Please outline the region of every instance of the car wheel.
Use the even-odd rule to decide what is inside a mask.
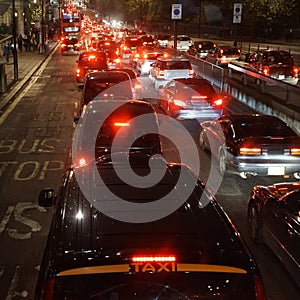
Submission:
[[[219,170],[221,175],[224,176],[226,172],[226,166],[227,164],[226,159],[226,155],[224,151],[221,151],[219,155]]]
[[[199,138],[199,142],[200,148],[204,151],[208,150],[207,149],[207,147],[205,139],[205,133],[203,129],[200,131]]]
[[[255,204],[250,204],[248,210],[248,230],[250,238],[256,243],[263,243],[262,232],[262,221],[259,214],[257,206],[253,205]]]

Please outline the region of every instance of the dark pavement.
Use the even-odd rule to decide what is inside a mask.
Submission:
[[[18,51],[17,53],[18,71],[18,78],[19,79],[15,80],[13,54],[11,53],[9,58],[9,62],[10,63],[6,64],[6,60],[4,56],[0,56],[0,114],[3,109],[22,88],[29,81],[31,77],[46,59],[53,50],[54,52],[58,45],[58,41],[55,40],[48,43],[49,49],[44,53],[39,53],[39,50],[34,51],[30,51],[26,52],[24,48],[22,52]]]

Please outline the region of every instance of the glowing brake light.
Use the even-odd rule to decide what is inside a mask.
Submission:
[[[176,261],[176,257],[171,255],[169,256],[137,256],[132,258],[132,261],[135,262],[174,262]]]
[[[195,95],[197,96],[192,96],[192,99],[207,99],[207,96],[199,95]]]
[[[261,153],[261,148],[249,147],[241,147],[239,151],[241,155],[260,155]]]
[[[293,70],[294,77],[297,78],[298,76],[298,68],[294,67]]]
[[[80,76],[81,71],[78,67],[76,70],[76,75],[77,77]]]
[[[186,105],[187,104],[183,101],[179,100],[173,100],[174,105],[182,107],[185,107]]]
[[[89,55],[88,60],[95,60],[96,58],[96,56],[94,55]]]
[[[194,70],[192,69],[189,70],[189,75],[192,76],[194,75]]]
[[[265,293],[265,289],[261,278],[259,276],[255,275],[254,274],[254,278],[256,293],[256,299],[259,300],[266,300],[267,298]]]
[[[127,122],[116,122],[115,121],[114,126],[119,127],[128,127],[129,125],[129,123]]]
[[[79,159],[79,167],[82,167],[86,165],[87,163],[85,159],[84,158],[80,158],[82,159]]]
[[[145,54],[144,57],[144,59],[147,59],[148,58],[148,54]]]
[[[223,102],[223,100],[221,98],[216,100],[212,103],[216,106],[221,106]]]
[[[292,155],[296,155],[296,156],[300,155],[300,148],[291,148],[290,151],[291,156]]]
[[[269,76],[269,68],[268,67],[264,67],[262,70],[263,75],[268,76]]]

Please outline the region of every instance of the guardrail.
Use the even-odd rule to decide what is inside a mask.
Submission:
[[[300,87],[296,86],[253,72],[249,71],[249,76],[253,75],[261,80],[261,90],[253,90],[253,94],[257,93],[254,97],[250,95],[242,88],[243,84],[241,80],[239,83],[234,84],[234,82],[229,84],[228,82],[230,78],[227,70],[208,62],[187,54],[183,54],[190,59],[196,74],[210,81],[210,82],[221,90],[229,93],[240,101],[260,112],[275,115],[282,119],[293,128],[300,133]],[[277,90],[273,95],[269,93],[262,93],[268,84],[272,89],[275,85],[278,91],[280,88],[280,96],[285,95],[284,97],[279,99],[279,94]]]
[[[241,80],[244,85],[247,85],[249,78],[254,78],[252,79],[260,81],[259,87],[261,92],[264,93],[266,92],[266,87],[267,85],[271,86],[275,86],[279,88],[283,91],[283,95],[285,95],[283,99],[287,105],[292,104],[300,108],[300,87],[284,82],[280,80],[269,77],[247,69],[232,63],[229,63],[228,68],[228,74],[230,78],[233,76],[233,72],[236,71],[241,75]]]

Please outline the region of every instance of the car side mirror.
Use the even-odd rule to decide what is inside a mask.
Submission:
[[[56,198],[56,196],[53,189],[51,188],[47,188],[40,191],[38,198],[38,204],[43,207],[49,207],[54,206]]]

